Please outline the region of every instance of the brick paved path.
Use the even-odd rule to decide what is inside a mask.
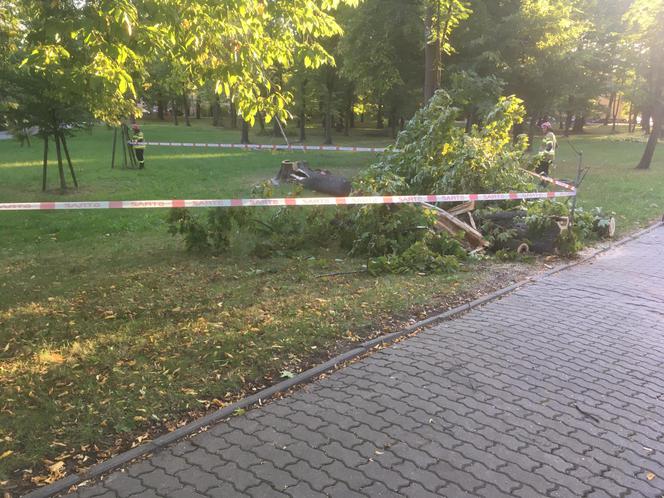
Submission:
[[[660,229],[587,264],[546,279],[455,320],[443,324],[348,367],[294,395],[232,419],[111,476],[95,486],[79,489],[79,497],[142,497],[323,496],[348,497],[358,496],[603,497],[635,496],[656,497],[664,496],[664,229]]]

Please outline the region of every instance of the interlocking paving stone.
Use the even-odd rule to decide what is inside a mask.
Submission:
[[[595,260],[527,285],[510,295],[371,355],[291,395],[210,427],[208,431],[161,450],[151,457],[79,490],[78,497],[176,496],[181,497],[287,496],[298,497],[406,496],[411,497],[584,497],[631,496],[658,498],[664,495],[664,250],[664,229],[660,228]]]

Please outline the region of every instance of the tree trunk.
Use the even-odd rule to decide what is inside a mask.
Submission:
[[[424,101],[425,105],[433,96],[439,85],[438,77],[439,73],[438,68],[436,63],[441,50],[440,37],[436,36],[436,32],[440,27],[440,15],[436,21],[436,13],[433,5],[430,1],[426,9],[425,18],[425,71],[424,94]]]
[[[353,85],[348,85],[346,89],[346,109],[344,115],[344,136],[350,136],[350,129],[352,128],[354,109],[355,98],[354,87]]]
[[[230,118],[230,125],[231,129],[237,129],[238,125],[238,116],[236,107],[232,100],[231,100],[229,108]]]
[[[308,81],[307,79],[303,79],[300,84],[300,97],[299,120],[299,141],[303,143],[306,139],[306,88]]]
[[[68,165],[73,182],[76,189],[79,187],[73,166],[64,134],[60,136],[65,155],[68,163]]]
[[[172,102],[172,108],[174,125],[177,126],[179,125],[178,117],[178,113],[177,100],[174,99]]]
[[[126,169],[128,165],[127,156],[127,151],[128,147],[127,143],[129,139],[127,131],[127,126],[123,124],[122,126],[121,124],[121,131],[122,139],[121,139],[123,155],[123,169]]]
[[[633,103],[630,104],[629,119],[629,132],[633,134],[636,130],[636,122],[639,116],[639,111]]]
[[[472,113],[468,113],[466,117],[466,121],[465,130],[466,133],[470,133],[472,129],[473,121],[473,115]]]
[[[273,117],[273,136],[277,138],[282,136],[280,124],[278,119],[275,115],[275,117]]]
[[[160,94],[158,97],[157,104],[158,119],[161,121],[165,121],[164,110],[164,103],[162,98]]]
[[[190,117],[190,113],[189,104],[186,91],[184,91],[182,97],[183,105],[183,109],[185,121],[186,126],[189,127],[191,126]]]
[[[257,120],[259,124],[260,130],[259,134],[262,135],[266,135],[266,131],[265,122],[264,116],[262,112],[258,112],[257,115]]]
[[[56,152],[58,164],[58,170],[60,182],[60,188],[62,194],[66,191],[66,183],[62,158],[61,148],[59,136],[57,130],[54,134],[54,138],[56,146]]]
[[[327,100],[325,106],[325,138],[324,142],[326,145],[330,145],[333,143],[332,130],[333,125],[332,120],[333,119],[332,112],[332,90],[328,88]]]
[[[534,144],[534,140],[538,118],[534,115],[531,119],[529,126],[528,135],[528,150],[533,150]]]
[[[377,116],[377,120],[376,124],[378,129],[384,129],[384,124],[383,105],[382,98],[381,98],[378,103]]]
[[[570,130],[572,126],[573,120],[573,116],[572,112],[567,112],[565,120],[564,136],[567,137],[571,136],[570,135]]]
[[[195,105],[195,116],[197,120],[200,120],[201,118],[201,108],[200,99],[197,97]]]
[[[249,126],[247,122],[242,118],[240,118],[241,123],[242,127],[241,136],[241,144],[248,144],[250,143],[249,138]]]
[[[299,122],[299,141],[301,142],[305,142],[306,140],[306,120],[305,113],[301,112],[298,120]]]
[[[616,92],[612,92],[610,96],[610,97],[604,122],[604,126],[608,126],[611,118],[615,101],[616,97]]]
[[[45,193],[47,182],[47,175],[48,153],[48,135],[44,135],[44,143],[43,166],[42,190]]]
[[[211,111],[213,122],[213,126],[218,127],[222,125],[221,118],[221,109],[219,101],[219,98],[216,94],[213,102]]]
[[[643,156],[636,169],[645,170],[650,168],[662,129],[662,120],[664,112],[661,104],[658,99],[655,105],[653,112],[654,125],[652,127],[651,133]]]
[[[585,121],[585,116],[576,116],[575,119],[573,128],[573,132],[579,134],[580,134],[584,133]]]
[[[647,109],[644,109],[643,113],[642,111],[642,120],[641,124],[644,134],[650,135],[651,133],[651,119],[652,113],[650,108]]]
[[[613,122],[612,125],[612,133],[614,134],[616,133],[617,123],[617,118],[620,111],[620,107],[622,103],[622,95],[617,95],[614,102],[614,107],[612,113]]]

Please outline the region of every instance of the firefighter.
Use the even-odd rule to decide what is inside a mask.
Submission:
[[[536,172],[541,175],[550,176],[550,172],[555,158],[557,146],[557,139],[553,131],[553,128],[550,122],[546,121],[541,126],[544,136],[540,150],[539,157],[539,161]]]
[[[144,153],[146,145],[145,144],[144,136],[138,124],[133,124],[132,126],[133,134],[132,138],[133,148],[139,165],[139,169],[144,169]]]

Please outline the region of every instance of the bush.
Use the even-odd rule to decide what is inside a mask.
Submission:
[[[167,218],[168,230],[172,235],[182,235],[185,241],[186,251],[202,253],[211,251],[215,254],[222,254],[230,248],[233,233],[248,223],[250,219],[250,211],[246,210],[223,208],[215,208],[208,211],[207,216],[203,218],[195,216],[188,210],[184,208],[176,208],[171,210]]]

